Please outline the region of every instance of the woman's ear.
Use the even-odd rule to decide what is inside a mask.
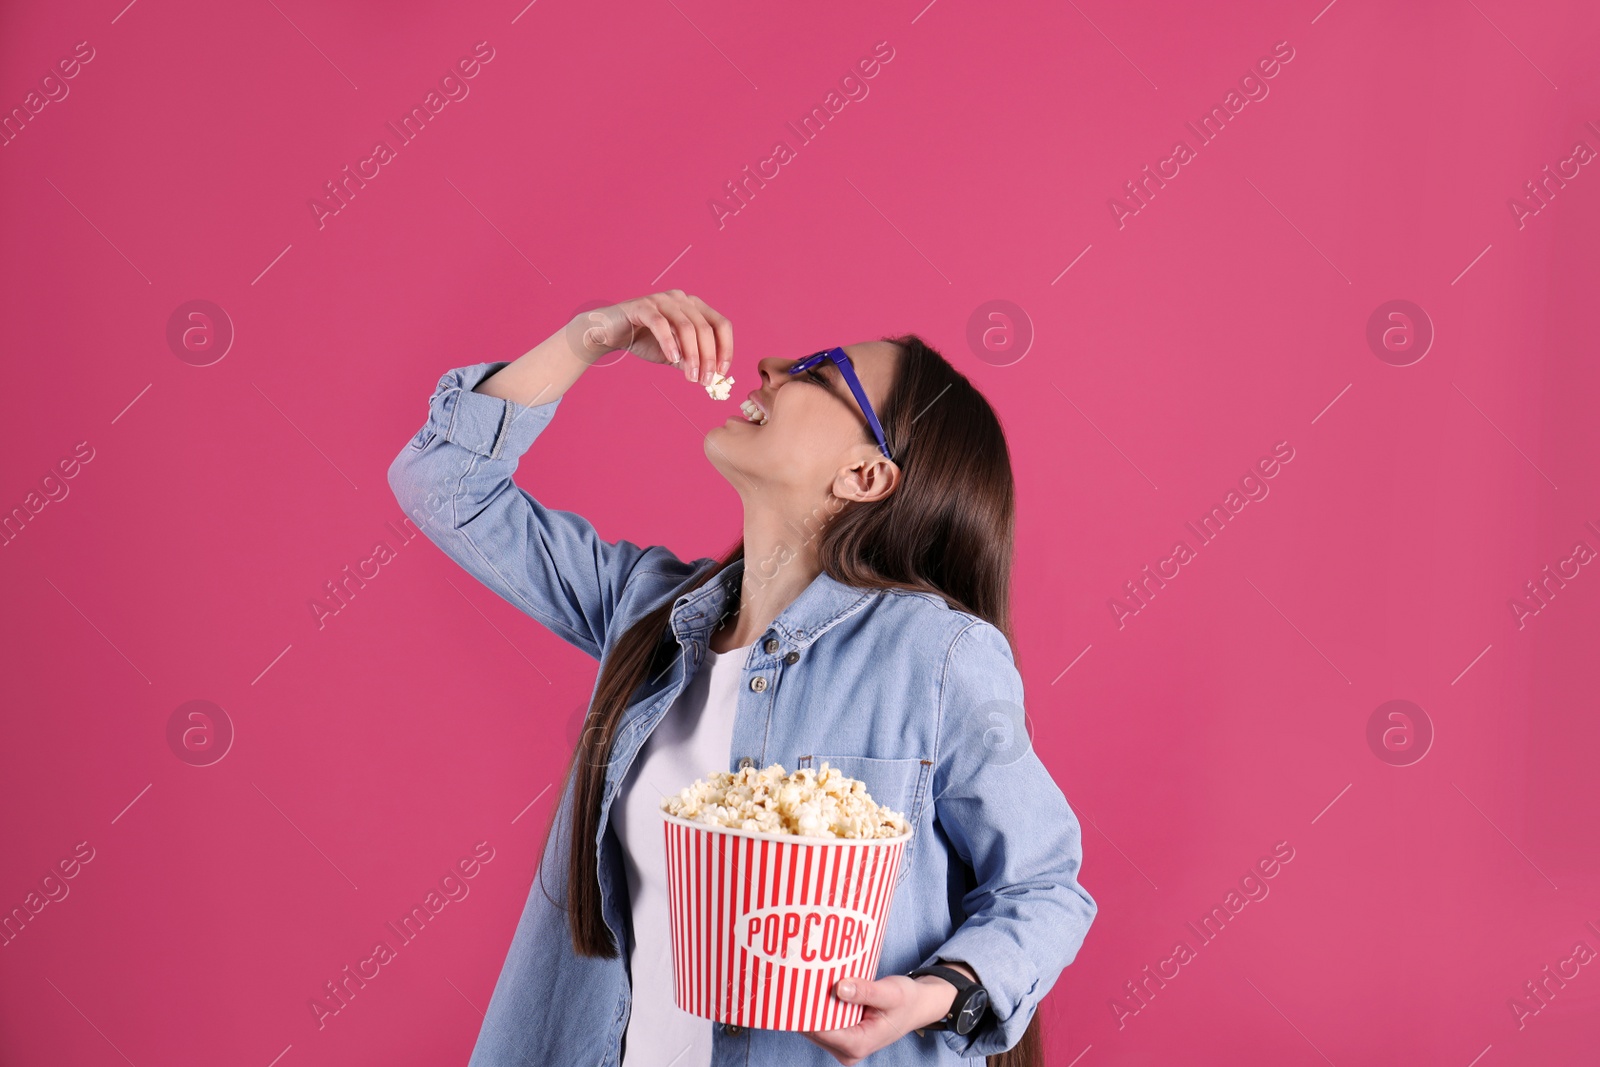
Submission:
[[[838,472],[833,485],[833,494],[843,499],[865,502],[871,502],[887,498],[897,487],[900,476],[900,469],[873,446],[871,455],[856,460]]]

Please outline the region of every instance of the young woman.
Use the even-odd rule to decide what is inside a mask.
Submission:
[[[599,1065],[609,1067],[803,1067],[974,1064],[1043,1067],[1037,1008],[1082,943],[1098,907],[1077,879],[1082,857],[1078,820],[1029,743],[1008,621],[1014,490],[1005,438],[992,408],[963,375],[913,334],[831,349],[808,358],[761,358],[743,411],[705,435],[704,455],[742,497],[743,537],[720,558],[681,560],[666,548],[603,541],[584,517],[545,506],[511,480],[520,458],[554,417],[561,398],[598,356],[621,348],[703,385],[732,372],[732,324],[698,298],[673,289],[584,314],[513,362],[480,363],[446,372],[431,398],[428,421],[393,461],[388,478],[399,501],[437,545],[501,597],[601,662],[583,732],[552,813],[539,868],[470,1061],[472,1067]],[[675,1007],[659,800],[713,771],[781,764],[788,771],[825,762],[865,782],[875,801],[905,814],[914,826],[883,933],[878,980],[837,983],[833,995],[866,1006],[862,1023],[810,1034],[716,1024]],[[587,466],[581,451],[543,460]]]

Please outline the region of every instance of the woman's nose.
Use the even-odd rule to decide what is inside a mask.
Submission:
[[[758,361],[759,376],[762,380],[763,385],[777,382],[781,382],[789,377],[784,369],[796,361],[777,357],[764,357]]]

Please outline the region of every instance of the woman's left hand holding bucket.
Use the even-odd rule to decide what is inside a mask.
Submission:
[[[957,992],[953,985],[933,975],[914,979],[902,975],[890,975],[871,982],[848,978],[839,980],[834,991],[841,1000],[866,1006],[861,1022],[849,1027],[826,1031],[806,1032],[805,1036],[826,1050],[847,1067],[902,1038],[911,1030],[923,1027],[942,1018],[949,1010]]]

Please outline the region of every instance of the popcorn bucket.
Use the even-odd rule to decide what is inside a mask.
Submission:
[[[861,1020],[865,1007],[836,998],[832,989],[843,976],[875,980],[882,939],[908,834],[890,838],[848,839],[766,834],[690,821],[663,811],[675,1002],[684,1011],[722,1023],[775,1030],[818,1031],[851,1026]]]

